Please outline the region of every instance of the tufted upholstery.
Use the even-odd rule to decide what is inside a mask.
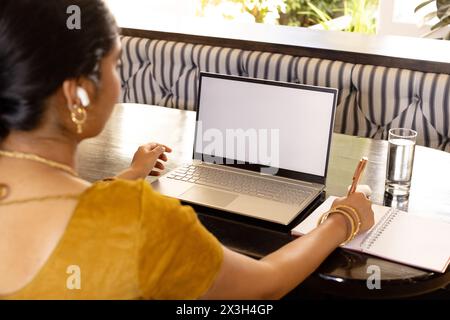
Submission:
[[[450,152],[450,75],[427,73],[408,70],[368,65],[353,64],[339,61],[244,50],[149,39],[122,37],[123,51],[121,74],[122,82],[122,102],[144,103],[195,111],[199,72],[204,71],[285,81],[313,85],[334,87],[339,89],[339,95],[336,119],[335,132],[374,138],[386,138],[388,130],[393,127],[408,127],[418,131],[418,143]]]

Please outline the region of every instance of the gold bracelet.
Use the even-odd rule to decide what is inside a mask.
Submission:
[[[352,207],[345,205],[339,205],[333,208],[336,209],[349,212],[352,214],[356,227],[355,236],[358,235],[362,224],[360,216],[356,210]]]
[[[354,239],[357,233],[356,232],[356,224],[354,219],[348,212],[341,210],[337,209],[333,209],[326,212],[322,215],[318,222],[317,226],[318,226],[324,222],[331,214],[338,213],[343,215],[350,221],[351,225],[351,231],[348,237],[347,238],[341,245],[345,245],[346,244]]]
[[[354,239],[357,233],[357,226],[355,221],[351,215],[347,212],[339,209],[333,209],[330,214],[334,214],[336,213],[344,215],[351,223],[351,231],[349,236],[348,237],[341,245],[345,245],[346,244]]]

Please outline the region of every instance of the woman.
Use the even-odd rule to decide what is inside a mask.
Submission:
[[[309,276],[335,248],[356,235],[355,228],[359,222],[361,233],[373,225],[373,215],[370,202],[361,194],[355,194],[346,199],[338,199],[334,206],[347,205],[333,211],[316,230],[258,261],[236,253],[224,247],[202,226],[191,208],[155,193],[142,178],[164,168],[165,154],[170,148],[157,144],[142,146],[136,153],[130,168],[119,175],[118,179],[91,184],[78,177],[75,170],[75,156],[78,144],[83,140],[98,135],[102,130],[118,98],[120,88],[117,70],[121,52],[117,29],[114,20],[101,0],[48,0],[44,1],[2,0],[0,6],[0,297],[7,299],[148,299],[211,298],[215,299],[280,298]],[[75,4],[81,9],[81,29],[68,29],[66,9]]]

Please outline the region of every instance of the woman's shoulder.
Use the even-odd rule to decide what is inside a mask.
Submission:
[[[114,194],[140,194],[145,186],[149,183],[142,179],[137,180],[113,179],[111,180],[104,180],[93,183],[84,193],[82,196],[106,196]]]
[[[152,202],[156,205],[162,202],[165,204],[167,202],[175,204],[180,202],[162,195],[153,190],[149,182],[144,179],[135,180],[115,179],[108,181],[101,181],[93,183],[81,196],[80,201],[87,200],[98,204],[103,203],[114,204],[129,203],[135,201],[142,202],[143,199]]]
[[[104,225],[109,227],[116,226],[131,225],[136,226],[140,229],[146,229],[158,226],[166,230],[183,228],[197,223],[197,217],[194,211],[189,206],[182,206],[179,200],[164,196],[153,190],[149,182],[143,179],[134,181],[118,179],[111,181],[102,181],[94,183],[91,187],[82,194],[72,222],[76,222],[84,224],[88,221],[98,226]]]
[[[138,180],[134,181],[128,180],[117,179],[112,181],[100,181],[93,184],[81,194],[77,208],[77,212],[78,214],[82,213],[90,215],[103,216],[109,216],[117,213],[122,214],[127,213],[128,218],[138,214],[141,209],[142,198],[144,193],[148,194],[147,197],[151,197],[154,193],[151,188],[148,182],[144,180]]]
[[[147,210],[150,206],[153,212],[161,210],[165,210],[179,206],[180,204],[178,200],[166,197],[154,191],[149,182],[143,179],[137,180],[132,180],[117,179],[110,181],[100,181],[93,184],[81,195],[78,207],[82,209],[88,208],[91,211],[122,211],[139,213]]]

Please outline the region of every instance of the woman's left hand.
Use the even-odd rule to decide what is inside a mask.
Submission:
[[[168,160],[166,153],[171,153],[172,149],[164,145],[157,143],[149,143],[144,145],[140,146],[134,155],[130,168],[129,168],[117,176],[117,178],[135,180],[145,178],[149,175],[154,176],[158,176],[161,174],[159,170],[165,170],[164,162]]]

